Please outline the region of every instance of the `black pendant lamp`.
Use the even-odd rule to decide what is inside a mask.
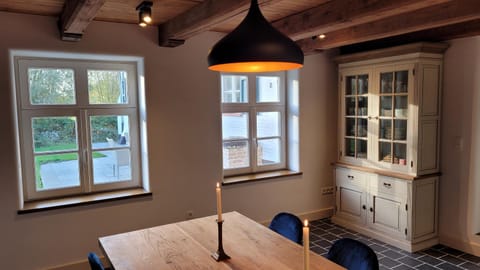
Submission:
[[[214,71],[229,72],[268,72],[284,70],[297,69],[303,67],[304,57],[303,52],[297,44],[277,30],[264,18],[259,8],[257,0],[252,0],[248,14],[244,19],[234,30],[219,41],[211,50],[208,56],[209,69]]]

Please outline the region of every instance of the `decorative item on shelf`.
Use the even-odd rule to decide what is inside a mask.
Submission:
[[[220,185],[217,181],[216,187],[217,207],[217,212],[218,218],[217,216],[218,236],[218,247],[217,251],[211,254],[212,258],[213,258],[217,261],[221,261],[226,260],[231,258],[227,255],[224,250],[223,247],[222,231],[223,231],[222,227],[223,223],[222,214],[221,193],[221,190]]]
[[[136,11],[137,9],[139,13],[139,24],[141,27],[145,27],[152,22],[151,12],[151,8],[153,4],[153,2],[149,1],[143,1],[136,7]]]
[[[405,140],[406,138],[406,132],[405,128],[395,128],[394,131],[395,134],[394,137],[395,140]]]
[[[367,130],[366,126],[362,125],[359,125],[358,130],[358,137],[366,137],[367,135]]]
[[[381,116],[392,116],[392,109],[386,109],[382,108],[381,111]]]
[[[391,139],[392,137],[392,128],[390,127],[386,127],[385,129],[384,136],[383,138],[387,139]]]
[[[367,107],[362,107],[360,108],[359,109],[360,113],[358,114],[363,115],[367,115]]]
[[[407,109],[395,109],[395,117],[407,117]]]
[[[367,158],[367,153],[365,152],[360,152],[358,153],[357,154],[357,158],[363,159]]]
[[[208,65],[210,70],[226,72],[266,72],[297,69],[303,67],[304,57],[303,52],[296,43],[273,27],[264,17],[259,8],[257,0],[252,0],[248,13],[242,22],[231,32],[214,45],[208,56]]]
[[[406,159],[402,158],[399,159],[399,164],[402,165],[406,165]]]
[[[392,159],[391,160],[391,156],[392,155],[389,154],[385,155],[381,161],[391,163]]]
[[[310,261],[309,256],[310,249],[309,248],[309,231],[308,220],[304,220],[303,235],[304,256],[304,270],[309,270]]]
[[[381,93],[391,93],[392,91],[392,83],[391,81],[381,80]]]
[[[351,107],[349,107],[348,110],[348,115],[355,115],[355,108]]]

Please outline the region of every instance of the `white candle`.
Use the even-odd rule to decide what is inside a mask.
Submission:
[[[304,270],[309,270],[309,264],[310,266],[309,257],[309,233],[308,220],[304,220],[303,235],[304,254]]]
[[[221,195],[221,190],[220,185],[217,181],[216,187],[217,203],[217,214],[218,216],[217,221],[220,222],[222,221],[222,205],[221,200],[222,202]]]

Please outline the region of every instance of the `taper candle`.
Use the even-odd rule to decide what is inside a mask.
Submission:
[[[217,181],[216,187],[217,203],[217,214],[218,216],[217,221],[220,222],[222,221],[222,205],[221,200],[222,202],[221,195],[221,190],[220,185]]]
[[[309,231],[308,220],[304,220],[303,235],[304,254],[304,270],[309,270],[310,261],[309,258]]]

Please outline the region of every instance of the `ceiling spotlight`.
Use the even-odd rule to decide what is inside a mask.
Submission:
[[[322,34],[318,35],[319,40],[320,39],[322,39],[326,38],[326,35],[325,34]]]
[[[151,12],[151,8],[153,4],[153,2],[147,1],[143,1],[143,2],[139,4],[136,8],[139,12],[139,24],[141,27],[145,27],[152,22]]]

